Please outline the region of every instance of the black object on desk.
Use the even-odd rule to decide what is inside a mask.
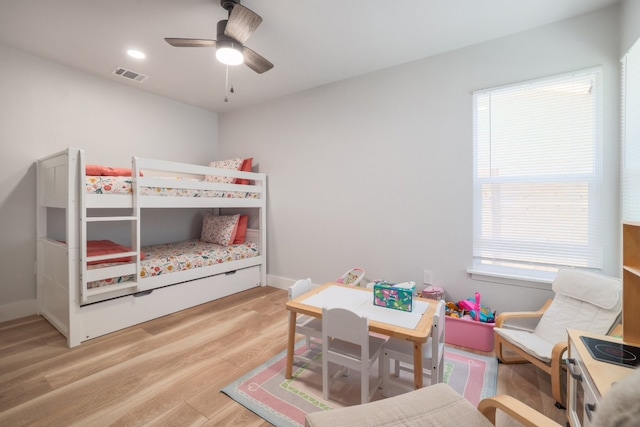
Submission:
[[[584,336],[579,336],[582,340],[592,357],[596,360],[632,368],[640,365],[640,347],[637,347],[621,343],[617,343]]]

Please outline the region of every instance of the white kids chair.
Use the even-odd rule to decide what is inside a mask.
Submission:
[[[370,388],[369,371],[382,352],[385,339],[369,335],[369,328],[368,319],[346,309],[340,308],[329,309],[323,308],[322,323],[322,362],[323,396],[325,400],[329,400],[330,388],[330,382],[344,373],[344,369],[338,370],[330,379],[329,370],[329,363],[337,364],[347,369],[353,369],[360,372],[361,380],[361,403],[369,402],[371,398],[382,382],[382,366],[379,362],[378,379]]]
[[[444,359],[445,337],[445,300],[440,300],[437,305],[433,318],[433,323],[431,337],[422,345],[423,359],[423,374],[430,377],[431,381],[431,385],[444,381]],[[384,396],[388,398],[390,389],[389,364],[392,359],[395,363],[395,370],[394,375],[399,378],[400,370],[413,372],[414,354],[413,343],[391,337],[385,344],[383,350],[383,354],[381,362],[383,367],[382,378],[383,378],[382,387]]]
[[[300,334],[305,336],[305,341],[307,348],[312,348],[312,346],[319,346],[322,339],[322,320],[311,316],[301,315],[297,315],[296,320],[296,333]],[[297,280],[288,290],[288,299],[291,300],[305,294],[314,288],[310,278]],[[294,358],[303,362],[319,367],[322,364],[314,360],[297,354]]]

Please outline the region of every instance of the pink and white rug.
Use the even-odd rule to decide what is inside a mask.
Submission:
[[[221,390],[230,397],[275,426],[303,426],[306,413],[360,404],[360,377],[358,372],[352,371],[349,376],[341,377],[332,384],[330,400],[323,400],[321,368],[295,362],[292,379],[285,379],[286,352],[282,352],[272,359]],[[497,362],[495,358],[482,356],[447,347],[445,354],[444,381],[475,405],[483,398],[495,396],[497,383]],[[392,377],[392,395],[408,391],[413,383],[413,374],[401,372],[400,378]],[[314,349],[308,349],[302,340],[296,347],[296,354],[304,355],[314,360],[321,361],[321,353]],[[373,397],[373,401],[383,399],[380,388]],[[377,372],[377,368],[373,367],[372,376]],[[425,386],[430,380],[426,376]]]

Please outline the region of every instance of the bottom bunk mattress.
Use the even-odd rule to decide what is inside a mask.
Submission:
[[[258,245],[254,242],[226,246],[205,242],[199,239],[193,239],[175,243],[154,245],[141,248],[142,255],[140,275],[141,279],[162,275],[239,260],[260,256]],[[133,276],[122,276],[87,283],[87,287],[91,289],[134,280]],[[116,265],[116,263],[110,263],[89,266],[90,269]]]

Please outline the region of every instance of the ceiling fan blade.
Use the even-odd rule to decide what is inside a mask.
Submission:
[[[245,46],[244,48],[243,46],[244,63],[251,69],[257,73],[261,74],[271,69],[274,65],[263,57],[252,50]]]
[[[178,38],[165,38],[166,42],[175,47],[216,47],[216,40],[200,39]]]
[[[254,12],[240,4],[235,4],[229,15],[228,22],[225,31],[225,35],[234,39],[242,44],[246,41],[262,22],[262,18]]]

